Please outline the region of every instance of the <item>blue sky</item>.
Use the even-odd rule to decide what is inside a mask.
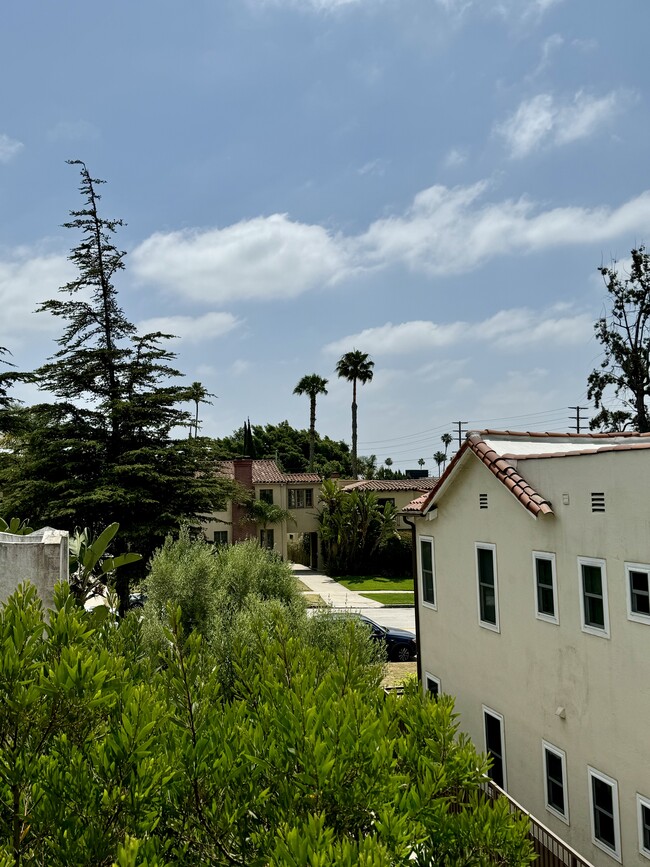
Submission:
[[[329,379],[329,394],[319,400],[317,426],[321,433],[349,440],[351,388],[333,373],[338,356],[355,347],[375,360],[375,379],[359,391],[359,449],[406,469],[423,456],[431,470],[440,435],[459,419],[477,427],[566,431],[572,405],[586,405],[586,377],[601,355],[592,331],[607,296],[597,269],[648,240],[650,220],[648,73],[646,50],[650,3],[632,0],[624,7],[601,0],[218,0],[91,3],[37,0],[3,9],[0,48],[3,93],[0,120],[0,341],[24,370],[51,356],[61,324],[32,312],[39,301],[52,297],[72,273],[65,257],[77,238],[59,226],[80,203],[77,172],[65,159],[84,159],[93,175],[107,180],[102,199],[104,214],[126,220],[117,242],[129,255],[118,285],[122,307],[143,328],[175,332],[179,369],[219,396],[203,413],[205,434],[227,435],[244,420],[308,425],[308,403],[291,392],[302,375],[315,372]],[[25,388],[25,400],[42,399]]]

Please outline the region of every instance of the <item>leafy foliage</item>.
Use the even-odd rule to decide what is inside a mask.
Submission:
[[[309,464],[310,442],[309,431],[292,428],[286,420],[276,424],[254,425],[250,428],[254,445],[254,456],[261,459],[275,459],[285,472],[307,472]],[[321,437],[316,433],[314,439],[315,456],[314,461],[315,471],[327,477],[333,473],[338,473],[344,477],[351,477],[352,470],[349,448],[346,443],[332,440],[328,437]],[[251,450],[245,447],[244,426],[230,436],[214,440],[215,451],[223,460],[237,455],[249,454]]]
[[[631,252],[631,265],[629,273],[622,276],[615,263],[610,267],[598,268],[605,281],[609,296],[610,312],[595,323],[595,333],[604,350],[604,356],[600,366],[592,371],[588,379],[588,398],[593,400],[598,412],[590,422],[590,428],[613,431],[631,428],[641,432],[650,432],[650,418],[646,401],[650,394],[650,256],[643,245]],[[610,389],[621,408],[610,409],[605,403],[605,395]]]
[[[122,567],[142,560],[141,555],[133,552],[128,552],[115,556],[109,556],[108,549],[119,529],[119,524],[115,522],[103,530],[96,538],[92,539],[88,529],[77,530],[69,540],[70,568],[70,586],[73,593],[82,604],[115,578],[115,572]]]
[[[322,485],[320,494],[321,504],[318,519],[326,566],[330,574],[356,574],[369,568],[375,555],[393,539],[397,538],[396,521],[396,509],[388,502],[380,506],[374,493],[365,491],[343,492],[332,480],[326,480]]]
[[[320,643],[306,641],[281,605],[267,618],[253,618],[246,636],[235,636],[229,651],[234,675],[232,690],[222,691],[220,673],[223,660],[199,633],[184,634],[177,612],[171,611],[159,654],[150,654],[139,619],[130,614],[119,627],[109,613],[100,625],[77,607],[66,589],[58,588],[54,612],[46,618],[32,588],[20,588],[0,611],[0,865],[30,864],[51,867],[78,864],[130,867],[197,867],[204,864],[351,867],[390,865],[527,865],[533,860],[525,819],[510,815],[506,804],[485,802],[480,786],[488,764],[461,733],[450,697],[434,701],[412,685],[402,698],[385,697],[377,685],[377,671],[364,654],[364,631],[345,621],[331,642],[322,630]]]
[[[73,532],[75,527],[87,527],[92,536],[116,521],[124,528],[122,535],[126,549],[142,552],[145,561],[183,519],[197,522],[220,507],[230,491],[226,480],[218,476],[211,442],[203,438],[179,439],[174,432],[190,423],[190,414],[179,407],[191,395],[196,402],[199,384],[194,383],[190,390],[175,382],[180,373],[171,364],[175,356],[168,348],[168,335],[157,332],[140,335],[119,305],[114,281],[124,267],[125,253],[116,246],[113,238],[123,221],[106,218],[100,214],[98,187],[104,182],[92,177],[83,162],[71,161],[80,169],[83,204],[64,225],[81,236],[69,257],[77,269],[76,277],[60,289],[63,297],[44,301],[39,310],[61,319],[64,325],[55,355],[34,374],[40,386],[60,399],[56,402],[11,410],[13,426],[9,452],[0,456],[0,481],[5,512],[27,515],[33,524],[47,524]],[[119,583],[121,609],[128,601],[128,582]],[[199,402],[208,395],[202,390]]]

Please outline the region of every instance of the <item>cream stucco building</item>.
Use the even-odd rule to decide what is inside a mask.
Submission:
[[[433,490],[405,510],[415,523],[418,571],[418,622],[420,665],[425,687],[454,695],[464,730],[494,758],[493,777],[519,802],[594,864],[649,865],[650,852],[650,679],[645,672],[650,660],[650,435],[592,435],[528,434],[486,431],[470,435]]]

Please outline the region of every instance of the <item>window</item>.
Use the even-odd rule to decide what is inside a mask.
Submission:
[[[483,707],[485,743],[485,749],[492,760],[492,764],[489,774],[490,778],[505,791],[506,787],[505,752],[504,741],[504,720],[502,715],[484,706]]]
[[[578,557],[580,576],[580,596],[583,631],[609,638],[609,626],[606,579],[605,560]]]
[[[426,671],[425,676],[425,681],[427,692],[431,695],[437,700],[437,699],[441,692],[441,682],[439,678],[433,675]]]
[[[628,619],[640,622],[650,623],[650,566],[636,563],[625,563],[625,567],[628,590]]]
[[[215,545],[228,545],[228,530],[224,531],[214,531],[214,536],[213,540]]]
[[[260,532],[260,543],[261,547],[270,549],[274,548],[274,529],[270,529],[264,530],[263,528]]]
[[[388,504],[393,507],[395,507],[395,498],[378,498],[377,501],[378,506],[383,510],[385,505]]]
[[[434,540],[430,537],[420,537],[419,552],[419,573],[423,603],[428,606],[436,608],[436,595],[434,565]]]
[[[260,500],[273,505],[273,489],[260,489],[259,494],[259,498]]]
[[[533,552],[533,567],[535,586],[535,606],[536,616],[540,619],[557,624],[559,621],[557,599],[557,587],[555,563],[555,555],[551,553]]]
[[[288,489],[288,507],[291,509],[299,509],[312,507],[313,501],[313,493],[312,489]]]
[[[589,766],[588,770],[592,839],[594,844],[619,861],[621,860],[620,849],[620,838],[618,800],[618,786],[615,780]]]
[[[638,825],[639,835],[639,850],[645,857],[650,858],[650,799],[637,794]]]
[[[484,543],[477,543],[476,548],[479,618],[480,625],[499,632],[499,625],[496,560],[496,545]]]
[[[546,742],[542,741],[545,793],[545,804],[547,809],[568,824],[568,806],[566,790],[566,756],[564,751]]]

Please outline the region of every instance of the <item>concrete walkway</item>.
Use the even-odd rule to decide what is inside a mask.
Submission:
[[[330,607],[341,610],[349,610],[362,613],[381,625],[406,629],[414,631],[415,623],[414,607],[399,607],[395,608],[385,607],[379,602],[365,597],[359,593],[348,589],[331,578],[327,576],[313,571],[307,567],[293,562],[292,567],[296,577],[308,587],[310,592],[319,594],[325,603]]]

